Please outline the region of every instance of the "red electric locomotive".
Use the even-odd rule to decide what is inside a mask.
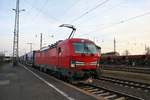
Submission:
[[[49,46],[45,49],[33,52],[32,56],[31,56],[27,54],[21,57],[22,60],[27,62],[27,60],[29,60],[28,62],[32,62],[32,65],[39,68],[44,71],[48,70],[52,72],[54,74],[60,77],[70,79],[68,80],[81,79],[87,79],[91,77],[98,77],[99,79],[101,72],[101,68],[99,63],[100,59],[100,47],[96,46],[95,43],[87,39],[75,38],[71,38],[72,34],[74,33],[76,29],[71,25],[64,24],[59,27],[67,27],[72,29],[72,31],[68,39],[61,41],[56,42],[56,43]],[[30,59],[26,59],[26,58],[30,58]]]
[[[87,78],[100,75],[100,67],[99,63],[100,57],[99,51],[95,44],[91,41],[87,39],[72,38],[62,41],[60,41],[50,46],[46,49],[45,50],[37,51],[35,53],[34,61],[34,65],[39,67],[43,70],[47,70],[48,69],[55,73],[56,74],[61,76],[66,77],[71,80],[72,79],[78,79]]]

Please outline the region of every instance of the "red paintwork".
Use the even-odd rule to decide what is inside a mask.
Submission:
[[[91,69],[95,70],[96,68],[96,66],[88,65],[89,61],[90,62],[98,61],[100,59],[100,55],[98,51],[97,53],[92,55],[90,54],[84,54],[86,55],[79,54],[75,54],[74,49],[72,45],[73,42],[81,42],[81,40],[85,40],[83,41],[95,44],[91,41],[86,39],[72,38],[73,39],[69,39],[59,42],[55,48],[48,48],[47,50],[43,51],[37,51],[35,54],[35,64],[39,65],[43,64],[41,65],[48,65],[53,67],[64,68],[68,68],[66,69],[70,68],[70,62],[71,60],[83,62],[88,63],[84,66],[79,66],[73,69],[78,70],[91,70]],[[58,54],[58,48],[62,48],[61,49],[62,52]]]

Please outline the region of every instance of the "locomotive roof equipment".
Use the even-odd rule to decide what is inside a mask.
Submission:
[[[58,27],[65,27],[73,29],[72,30],[72,31],[68,38],[69,39],[70,39],[72,35],[72,38],[74,34],[76,30],[76,29],[73,25],[67,24],[63,24]]]

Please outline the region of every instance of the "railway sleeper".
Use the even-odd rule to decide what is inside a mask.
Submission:
[[[116,100],[126,100],[125,97],[118,97],[120,98],[113,99]]]
[[[93,94],[97,94],[105,92],[103,91],[105,90],[100,90],[98,91],[92,92]]]
[[[105,93],[96,94],[99,96],[106,96],[110,95],[110,92],[103,92]]]
[[[104,99],[112,99],[117,97],[117,95],[115,94],[111,94],[113,95],[105,96]]]

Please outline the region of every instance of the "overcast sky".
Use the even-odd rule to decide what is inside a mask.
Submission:
[[[35,50],[39,49],[40,33],[43,33],[43,45],[45,46],[49,44],[53,43],[58,40],[62,40],[67,39],[71,31],[70,29],[57,27],[60,25],[63,24],[72,24],[77,28],[77,32],[75,33],[74,37],[87,38],[95,41],[97,45],[101,46],[103,52],[108,52],[113,51],[113,41],[115,36],[116,42],[116,48],[119,53],[123,54],[125,50],[129,50],[130,54],[143,54],[145,51],[145,45],[150,46],[150,0],[20,0],[20,9],[26,9],[26,11],[20,13],[20,19],[19,48],[20,54],[22,54],[29,51],[29,45],[26,43],[33,43],[33,49]],[[15,14],[12,8],[15,8],[16,0],[0,0],[0,51],[4,51],[11,56],[12,52],[13,33]]]

